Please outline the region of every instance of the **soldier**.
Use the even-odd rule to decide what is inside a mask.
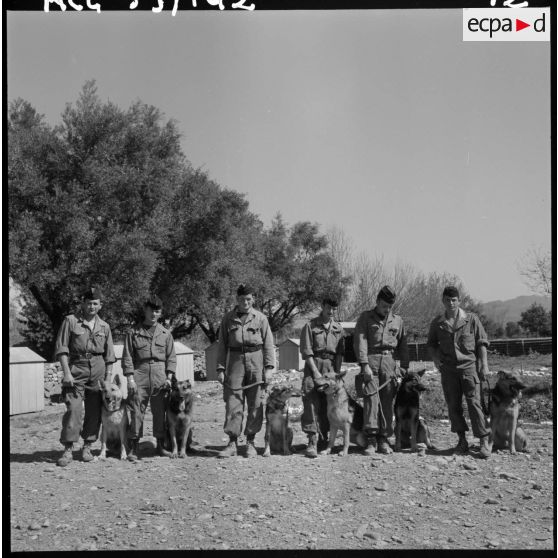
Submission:
[[[304,454],[308,457],[314,458],[318,456],[317,450],[326,446],[329,429],[329,423],[327,415],[327,401],[325,393],[316,390],[321,378],[326,375],[339,374],[344,354],[344,331],[340,324],[333,319],[334,309],[338,307],[337,301],[331,298],[324,298],[320,314],[303,326],[300,338],[300,352],[305,362],[302,385],[303,414],[301,420],[302,430],[308,435],[308,444]]]
[[[449,286],[444,289],[442,299],[446,311],[431,322],[427,344],[432,360],[441,373],[442,388],[447,405],[452,431],[458,434],[458,442],[454,450],[456,454],[465,454],[469,451],[466,435],[468,428],[463,415],[462,399],[465,395],[474,436],[480,438],[480,456],[487,459],[490,455],[489,433],[482,410],[481,399],[480,382],[485,381],[488,372],[487,353],[488,340],[484,328],[477,315],[460,309],[459,290],[454,286]]]
[[[115,361],[113,342],[109,325],[98,317],[98,313],[102,306],[102,294],[98,288],[92,286],[82,294],[80,312],[66,316],[58,333],[55,348],[55,355],[59,360],[64,375],[62,382],[62,396],[66,405],[66,410],[63,416],[60,441],[65,447],[64,453],[57,463],[61,467],[68,465],[73,459],[72,451],[73,443],[78,441],[80,434],[84,441],[82,452],[82,461],[87,462],[92,461],[91,444],[97,440],[101,422],[102,393],[98,382],[103,379],[110,382],[112,371],[112,365]],[[82,427],[83,405],[85,409]]]
[[[143,305],[144,316],[142,322],[136,324],[127,332],[123,350],[122,363],[123,373],[127,378],[128,393],[132,394],[129,433],[130,450],[127,459],[135,462],[138,458],[138,443],[143,434],[143,420],[148,403],[150,403],[153,420],[153,435],[157,440],[157,454],[164,456],[165,426],[165,414],[168,389],[176,370],[176,357],[172,333],[158,322],[162,314],[162,300],[157,296],[151,296]]]
[[[275,365],[275,352],[273,336],[267,319],[264,314],[254,309],[254,291],[250,286],[240,285],[237,290],[237,306],[223,317],[219,332],[217,364],[218,381],[224,385],[223,396],[226,406],[224,430],[229,437],[229,443],[217,456],[228,457],[237,455],[237,439],[241,432],[245,399],[248,407],[245,429],[246,441],[245,457],[251,458],[257,455],[254,443],[255,436],[261,429],[263,421],[262,383],[269,384]],[[251,386],[245,390],[242,386]]]
[[[355,328],[354,337],[354,346],[355,354],[361,367],[364,420],[364,431],[368,437],[368,447],[363,451],[367,456],[377,452],[387,454],[393,452],[387,440],[393,433],[393,404],[397,389],[397,380],[400,375],[394,357],[394,352],[397,351],[400,359],[400,367],[406,372],[409,365],[409,356],[405,330],[402,318],[390,312],[396,298],[395,292],[388,286],[384,286],[378,293],[375,308],[360,315]]]

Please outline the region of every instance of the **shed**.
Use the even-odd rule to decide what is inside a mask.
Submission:
[[[218,341],[214,341],[213,343],[208,346],[205,350],[206,376],[206,380],[210,380],[217,381],[217,375],[216,371],[217,363]]]
[[[10,415],[39,411],[44,409],[44,367],[45,359],[27,347],[10,347],[9,352],[9,392],[10,396],[9,405],[9,411]]]
[[[302,370],[304,367],[304,360],[300,353],[300,340],[295,338],[288,338],[278,346],[279,359],[278,368],[284,370]]]
[[[189,379],[193,387],[194,384],[194,373],[193,350],[176,340],[174,343],[177,361],[176,377],[178,381]],[[123,344],[115,344],[114,347],[116,361],[113,365],[113,377],[116,375],[120,376],[122,389],[124,397],[127,397],[127,382],[123,376],[122,365]]]

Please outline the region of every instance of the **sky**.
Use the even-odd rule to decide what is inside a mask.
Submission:
[[[471,296],[482,301],[502,300],[529,293],[517,269],[530,247],[551,248],[550,43],[462,42],[462,10],[434,10],[392,10],[244,12],[165,12],[37,13],[13,12],[7,13],[7,100],[23,97],[53,124],[58,123],[66,102],[74,102],[86,80],[96,79],[99,95],[125,108],[138,99],[154,105],[178,123],[186,156],[195,167],[201,167],[222,186],[245,193],[252,209],[267,225],[278,211],[289,224],[304,220],[321,223],[322,231],[339,226],[358,252],[384,257],[384,263],[405,262],[424,272],[447,272],[459,275]]]

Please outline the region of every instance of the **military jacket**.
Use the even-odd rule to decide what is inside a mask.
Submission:
[[[328,353],[333,356],[339,354],[343,355],[345,350],[344,335],[344,331],[341,325],[337,322],[332,320],[327,329],[320,316],[314,318],[304,325],[300,337],[300,347],[299,349],[303,359],[305,359],[317,353]]]

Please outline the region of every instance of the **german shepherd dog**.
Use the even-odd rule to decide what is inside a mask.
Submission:
[[[363,412],[361,407],[351,399],[344,385],[343,377],[347,372],[343,372],[332,377],[324,377],[324,382],[320,383],[318,390],[322,391],[326,394],[327,402],[327,414],[330,426],[328,447],[319,453],[322,455],[327,455],[331,453],[334,446],[338,431],[341,430],[343,437],[343,447],[338,456],[347,456],[350,442],[357,444],[362,448],[367,448],[367,441],[366,437],[362,431],[363,423]]]
[[[511,454],[515,454],[517,451],[528,452],[528,439],[523,429],[518,426],[519,400],[522,396],[521,392],[526,386],[521,382],[516,373],[507,371],[499,371],[497,383],[491,391],[489,410],[490,417],[491,443],[493,449],[502,449],[509,448]]]
[[[182,458],[186,457],[186,450],[192,442],[193,406],[193,398],[191,382],[188,380],[178,382],[173,374],[166,415],[167,433],[167,438],[166,442],[167,450],[163,450],[163,455],[173,458]]]
[[[293,436],[293,432],[289,425],[288,401],[292,397],[297,397],[301,396],[301,392],[290,385],[276,385],[272,389],[268,396],[265,412],[266,418],[265,445],[263,457],[269,457],[272,453],[281,453],[284,455],[290,455]]]
[[[102,428],[100,439],[101,441],[101,448],[100,459],[106,459],[107,446],[110,451],[120,453],[120,459],[126,459],[127,455],[127,449],[126,445],[127,441],[128,417],[126,406],[121,389],[120,375],[115,375],[113,384],[102,380],[98,382],[101,389],[103,403],[101,412]]]
[[[420,415],[420,394],[428,388],[420,381],[425,372],[425,369],[418,371],[409,371],[403,377],[396,396],[394,404],[395,424],[395,451],[401,451],[402,448],[410,448],[414,452],[418,450],[418,444],[423,444],[429,449],[436,449],[431,440],[430,433],[427,424]]]

